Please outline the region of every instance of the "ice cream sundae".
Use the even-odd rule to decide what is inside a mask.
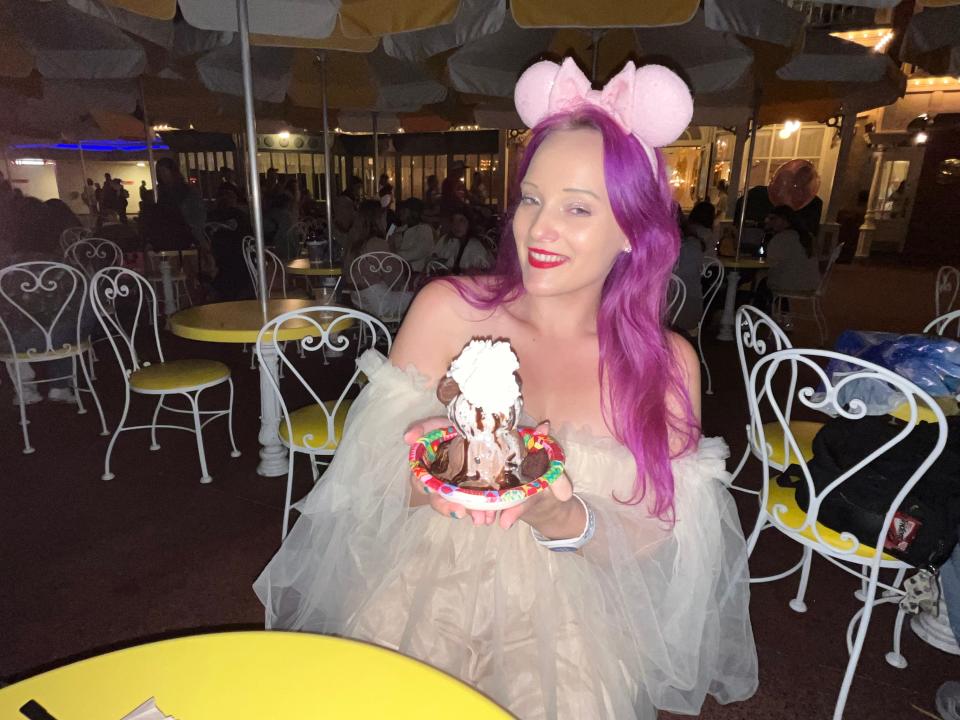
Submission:
[[[452,363],[437,389],[438,398],[446,405],[448,417],[457,434],[439,446],[430,468],[431,474],[461,488],[500,490],[519,486],[543,475],[551,465],[547,451],[541,448],[529,450],[518,429],[522,408],[518,360],[508,341],[476,339],[468,343]]]

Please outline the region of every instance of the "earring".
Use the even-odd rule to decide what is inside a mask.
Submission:
[[[628,245],[628,246],[624,248],[623,252],[627,253],[631,253],[632,251],[632,247]]]

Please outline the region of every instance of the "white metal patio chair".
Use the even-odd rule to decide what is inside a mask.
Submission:
[[[751,305],[745,305],[738,308],[735,318],[734,330],[742,378],[746,394],[747,406],[750,407],[750,371],[760,358],[775,351],[793,348],[784,331],[767,315]],[[763,413],[759,419],[766,429],[763,444],[749,424],[746,428],[747,443],[742,456],[730,479],[730,488],[751,494],[758,494],[756,490],[747,489],[735,483],[751,454],[758,459],[766,457],[772,467],[782,470],[796,461],[794,453],[790,449],[776,422],[769,420],[769,412],[763,401],[766,396],[761,396],[759,406]],[[812,455],[813,438],[822,426],[822,422],[793,420],[791,416],[792,402],[786,405],[786,417],[804,458],[808,460]]]
[[[121,247],[111,240],[89,236],[77,240],[69,245],[64,252],[64,261],[69,264],[81,270],[90,279],[97,271],[106,267],[118,267],[123,265],[124,255]]]
[[[801,485],[805,484],[808,500],[806,511],[796,502],[796,487],[781,487],[777,482],[778,471],[766,457],[762,458],[764,479],[757,520],[747,542],[748,555],[752,556],[762,531],[770,527],[803,546],[803,560],[791,570],[768,580],[783,578],[800,568],[801,574],[796,596],[788,603],[795,612],[806,612],[805,597],[813,552],[858,579],[861,587],[857,596],[864,604],[849,621],[846,637],[849,658],[833,715],[834,720],[841,719],[874,608],[882,604],[898,604],[904,594],[901,581],[912,566],[885,551],[886,535],[903,501],[945,447],[947,436],[946,420],[940,408],[930,396],[905,378],[872,363],[831,351],[808,349],[785,349],[761,358],[752,370],[749,387],[752,417],[758,418],[762,394],[770,404],[801,471]],[[788,402],[795,400],[812,409],[855,421],[865,418],[867,405],[861,398],[875,382],[905,395],[908,411],[901,430],[817,492],[798,440],[791,431]],[[937,441],[928,454],[920,459],[889,506],[877,537],[859,537],[843,528],[830,528],[820,522],[820,510],[829,495],[842,492],[843,482],[906,438],[917,426],[921,413],[934,419],[938,426]],[[890,665],[902,669],[908,664],[900,651],[900,637],[905,613],[898,608],[894,625],[892,648],[884,657]],[[840,360],[856,369],[833,380],[820,365],[832,359]],[[778,374],[789,375],[790,395],[777,397],[773,390]],[[753,428],[762,443],[767,442],[764,424],[754,421]],[[889,583],[881,580],[881,570],[895,573]],[[805,378],[797,390],[798,371]]]
[[[700,361],[704,368],[707,380],[705,394],[712,395],[712,376],[704,354],[702,342],[705,329],[705,324],[708,318],[712,304],[723,284],[724,276],[724,268],[721,262],[715,258],[704,258],[701,274],[701,283],[706,285],[706,289],[703,295],[703,312],[696,328],[696,335],[697,345]]]
[[[92,235],[92,230],[83,226],[76,226],[64,229],[61,233],[59,240],[61,251],[66,252],[68,247],[78,240],[88,237]]]
[[[107,448],[102,479],[111,480],[114,476],[110,466],[112,451],[120,432],[149,428],[151,436],[150,450],[155,451],[160,449],[157,437],[158,428],[184,430],[195,434],[201,471],[201,484],[212,482],[206,461],[202,432],[203,427],[215,419],[226,416],[233,457],[240,456],[233,435],[232,416],[234,388],[229,368],[223,363],[211,360],[189,359],[167,361],[164,356],[155,319],[157,314],[157,298],[152,286],[142,275],[126,268],[106,268],[96,273],[91,282],[90,295],[94,310],[108,337],[119,363],[124,381],[124,406],[120,420]],[[132,394],[157,398],[150,425],[125,426],[130,408]],[[204,391],[225,383],[229,389],[229,403],[226,409],[199,410],[200,396]],[[192,426],[157,423],[160,410],[190,415],[193,421]],[[167,405],[164,401],[168,395],[184,396],[189,407],[185,409]],[[155,320],[147,327],[143,317],[144,313]],[[137,339],[146,335],[138,350]],[[124,309],[133,310],[125,314]]]
[[[118,267],[123,266],[124,254],[122,249],[114,242],[106,239],[89,236],[80,239],[72,243],[64,252],[64,261],[81,270],[89,280],[96,272],[105,267]],[[99,359],[95,350],[97,342],[105,342],[107,337],[99,337],[92,341],[89,354],[91,379],[96,380],[95,364]]]
[[[78,414],[86,414],[81,395],[89,391],[99,414],[104,436],[108,433],[103,412],[84,359],[91,349],[91,326],[94,322],[87,303],[87,279],[78,269],[64,264],[46,261],[35,261],[16,264],[0,269],[0,359],[4,362],[14,386],[20,412],[24,455],[36,452],[29,439],[25,392],[45,383],[69,380],[75,395]],[[56,362],[70,361],[70,371],[53,377],[36,378],[32,365]],[[78,365],[84,376],[85,388],[79,382]]]
[[[943,314],[935,318],[924,327],[923,332],[935,334],[946,337],[950,334],[950,327],[955,326],[955,331],[953,334],[960,339],[960,309]]]
[[[817,326],[821,345],[826,343],[828,336],[828,326],[822,307],[823,298],[827,289],[833,268],[845,244],[840,242],[831,253],[817,288],[811,292],[787,292],[773,290],[772,304],[773,308],[772,315],[778,322],[783,323],[789,318],[812,318]],[[797,303],[810,302],[811,314],[807,315],[796,311]],[[783,300],[790,300],[790,312],[783,310]]]
[[[413,295],[410,285],[412,278],[412,269],[408,262],[398,255],[384,251],[376,251],[363,254],[352,261],[349,269],[351,282],[355,290],[353,294],[359,309],[376,317],[395,332],[401,322]]]
[[[935,315],[939,316],[951,311],[960,291],[960,268],[949,266],[941,266],[938,271],[935,283]]]
[[[668,319],[668,324],[672,325],[675,324],[686,301],[687,289],[685,284],[681,278],[675,274],[671,273],[668,283],[667,294],[667,302],[666,315]]]
[[[270,249],[265,248],[264,252],[266,281],[268,290],[268,297],[272,298],[305,297],[303,293],[294,293],[288,290],[285,263]],[[242,249],[244,261],[249,274],[256,298],[261,298],[261,290],[259,283],[256,247],[256,239],[251,236],[245,236],[242,242]]]
[[[306,323],[315,328],[316,333],[296,342],[308,353],[326,349],[343,354],[353,342],[358,342],[357,355],[362,347],[374,347],[383,342],[388,353],[391,345],[390,333],[382,322],[368,314],[352,309],[333,306],[320,305],[282,314],[265,324],[259,333],[256,345],[256,353],[262,364],[265,346],[278,354],[281,366],[286,366],[289,381],[285,392],[278,381],[268,374],[282,411],[279,432],[281,442],[290,450],[288,458],[288,473],[283,516],[282,537],[286,537],[289,527],[295,453],[307,454],[315,483],[319,476],[318,465],[328,463],[336,451],[342,436],[343,426],[351,401],[346,397],[358,380],[361,372],[357,367],[335,399],[323,401],[288,357],[281,352],[285,328]],[[304,389],[308,397],[307,405],[294,409],[290,408],[290,395],[302,397]],[[356,334],[357,325],[363,330]],[[292,384],[296,392],[289,391]]]

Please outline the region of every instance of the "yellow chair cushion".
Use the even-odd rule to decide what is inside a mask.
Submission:
[[[4,353],[0,354],[0,361],[7,362],[20,361],[33,362],[50,361],[75,356],[90,349],[90,341],[81,341],[78,346],[75,342],[69,343],[67,348],[57,348],[51,351],[35,352],[22,352],[14,354],[10,354]]]
[[[763,424],[765,443],[771,447],[770,464],[782,470],[797,461],[791,449],[789,460],[785,460],[785,448],[783,427],[777,422]],[[823,423],[806,421],[792,421],[790,425],[791,431],[804,459],[808,461],[813,457],[812,445],[813,439],[817,432],[823,427]],[[759,437],[755,437],[755,444],[759,444]]]
[[[766,507],[767,513],[773,516],[773,508],[777,505],[784,505],[787,509],[782,515],[776,516],[785,527],[800,527],[805,520],[807,514],[798,505],[795,498],[796,490],[790,487],[782,487],[778,485],[775,476],[770,482]],[[833,547],[841,551],[848,549],[852,543],[842,540],[839,532],[833,530],[818,522],[816,527],[823,541],[819,541],[812,528],[808,525],[800,534],[806,539]],[[861,538],[861,543],[854,555],[861,558],[868,559],[872,558],[875,552],[874,548],[863,544]],[[881,558],[886,561],[895,561],[898,559],[884,552]]]
[[[230,375],[229,367],[222,362],[209,360],[176,360],[147,366],[131,374],[129,380],[131,387],[136,390],[152,392],[189,390],[208,385],[227,379]]]
[[[337,448],[342,437],[344,423],[351,404],[351,400],[344,400],[338,409],[334,418],[334,438],[332,443],[328,443],[327,432],[328,428],[327,419],[327,413],[333,412],[335,401],[324,401],[325,412],[320,405],[312,404],[296,410],[290,413],[290,423],[295,441],[292,445],[296,447],[311,449],[332,451]],[[287,422],[282,418],[279,427],[279,435],[284,444],[291,445]]]

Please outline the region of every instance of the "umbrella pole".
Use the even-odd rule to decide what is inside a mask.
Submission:
[[[142,79],[139,80],[140,101],[143,117],[145,140],[148,157],[148,164],[151,178],[152,192],[154,198],[154,202],[158,202],[158,193],[156,173],[153,150],[153,133],[152,128],[149,122]]]
[[[85,161],[82,140],[78,140],[79,157],[80,161],[82,177],[81,180],[81,199],[84,199],[86,190],[87,170],[85,165]],[[89,205],[88,210],[89,212]]]
[[[265,253],[260,188],[258,180],[256,151],[257,147],[247,5],[247,0],[237,0],[237,11],[240,40],[248,176],[250,212],[255,235],[257,260],[257,282],[259,286],[259,307],[264,324],[270,319],[268,312],[269,287],[266,282],[265,263]],[[279,424],[282,420],[278,393],[279,383],[278,375],[279,361],[276,343],[272,337],[257,344],[256,350],[260,359],[259,370],[261,407],[258,439],[261,445],[257,473],[262,476],[273,477],[285,475],[288,471],[288,455],[278,436]]]
[[[600,43],[603,37],[604,31],[600,30],[594,30],[591,32],[592,40],[592,51],[591,74],[591,83],[596,83],[597,79],[597,73],[599,54],[599,49]]]
[[[373,111],[372,116],[373,148],[374,158],[374,165],[373,192],[378,195],[379,187],[379,159],[378,136],[378,114]]]
[[[745,221],[748,199],[749,182],[756,141],[756,137],[758,126],[759,96],[757,96],[750,128],[750,143],[744,176],[743,197],[738,225],[736,253],[735,259],[739,261],[742,236]]]
[[[237,0],[238,25],[240,33],[240,41],[245,122],[245,131],[248,173],[250,212],[256,240],[257,266],[260,302],[264,323],[268,321],[267,312],[268,295],[265,268],[265,250],[261,209],[260,187],[258,180],[256,151],[257,143],[253,96],[247,0]]]
[[[328,260],[332,268],[333,262],[332,206],[331,183],[331,171],[329,137],[329,126],[326,79],[325,56],[322,52],[316,57],[320,63],[321,73],[322,105],[324,165],[325,211],[326,215],[328,244]]]

